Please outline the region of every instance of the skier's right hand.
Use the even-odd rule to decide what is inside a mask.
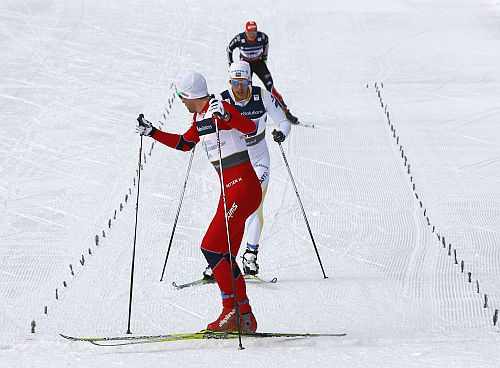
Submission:
[[[216,118],[219,118],[228,121],[230,120],[230,116],[229,112],[226,111],[222,103],[222,101],[218,100],[214,97],[211,96],[210,100],[209,101],[209,106],[207,112],[210,115]]]
[[[273,139],[274,141],[280,144],[283,143],[286,138],[285,134],[281,131],[274,130],[272,131]]]
[[[136,126],[136,130],[135,128],[136,133],[143,135],[149,136],[153,135],[156,130],[156,129],[152,124],[152,123],[145,119],[143,114],[140,114],[137,119],[138,124]]]

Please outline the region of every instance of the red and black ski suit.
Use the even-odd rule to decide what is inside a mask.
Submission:
[[[245,135],[256,131],[256,126],[253,121],[243,116],[231,105],[223,101],[224,108],[232,115],[230,121],[218,120],[223,172],[230,240],[233,260],[233,273],[236,284],[236,298],[241,314],[249,313],[251,309],[247,295],[245,281],[235,259],[241,244],[246,220],[259,207],[262,195],[260,183],[251,164],[246,147]],[[227,238],[223,199],[221,191],[216,212],[201,243],[201,249],[212,270],[221,291],[223,307],[234,307],[234,301],[230,270],[229,249]],[[168,133],[158,130],[151,136],[156,140],[178,150],[189,151],[202,139],[202,145],[209,159],[216,169],[220,178],[218,145],[214,118],[205,116],[208,106],[208,101],[201,113],[194,113],[192,126],[182,135]]]

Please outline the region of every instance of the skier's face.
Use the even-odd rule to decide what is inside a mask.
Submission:
[[[182,102],[186,107],[190,113],[200,113],[204,107],[206,103],[207,99],[206,98],[190,99],[180,97]]]
[[[250,83],[248,80],[241,78],[237,78],[235,79],[231,79],[230,82],[232,90],[235,96],[238,100],[245,100],[248,95],[249,87]]]
[[[194,110],[194,106],[193,102],[194,100],[183,98],[181,98],[182,103],[184,104],[190,113],[192,113],[197,112]]]
[[[255,40],[257,36],[257,32],[255,31],[245,31],[247,39],[251,41]]]

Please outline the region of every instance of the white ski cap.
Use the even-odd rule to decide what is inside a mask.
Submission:
[[[251,81],[251,69],[249,63],[248,63],[244,61],[234,61],[229,68],[228,75],[229,73],[229,79],[243,78],[249,80],[247,81]]]
[[[208,92],[207,85],[205,78],[200,73],[193,71],[188,71],[190,72],[185,72],[181,75],[177,84],[177,87],[179,95],[186,99],[195,99],[204,97],[208,96]]]

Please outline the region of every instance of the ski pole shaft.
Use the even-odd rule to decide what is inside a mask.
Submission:
[[[143,137],[141,134],[140,143],[139,155],[138,170],[138,176],[137,191],[136,204],[135,223],[134,238],[132,258],[131,271],[130,291],[129,300],[128,323],[127,330],[127,334],[131,334],[130,328],[131,320],[132,303],[133,291],[134,275],[135,261],[136,241],[137,237],[138,211],[139,204],[140,184],[141,172],[142,164],[142,160]]]
[[[195,151],[195,147],[193,147],[191,155],[189,162],[185,179],[180,199],[179,204],[174,222],[172,231],[170,239],[164,264],[160,280],[160,282],[164,280],[163,279],[172,244],[174,235],[180,212],[187,184],[192,163]]]
[[[218,117],[216,117],[215,122],[219,160],[219,166],[221,182],[221,194],[222,192],[225,220],[226,232],[228,244],[229,255],[230,271],[232,287],[233,294],[234,306],[236,313],[237,328],[238,332],[239,348],[241,350],[245,349],[242,344],[241,335],[240,314],[236,294],[236,284],[233,272],[233,258],[230,237],[228,216],[226,200],[224,178],[223,174],[222,155],[221,150],[220,137],[218,125]]]
[[[291,170],[289,165],[281,143],[278,143],[279,146],[290,178],[296,194],[305,222],[311,239],[318,259],[324,279],[328,278],[325,273],[319,253],[312,233],[306,214],[299,195],[297,188],[292,175]]]

